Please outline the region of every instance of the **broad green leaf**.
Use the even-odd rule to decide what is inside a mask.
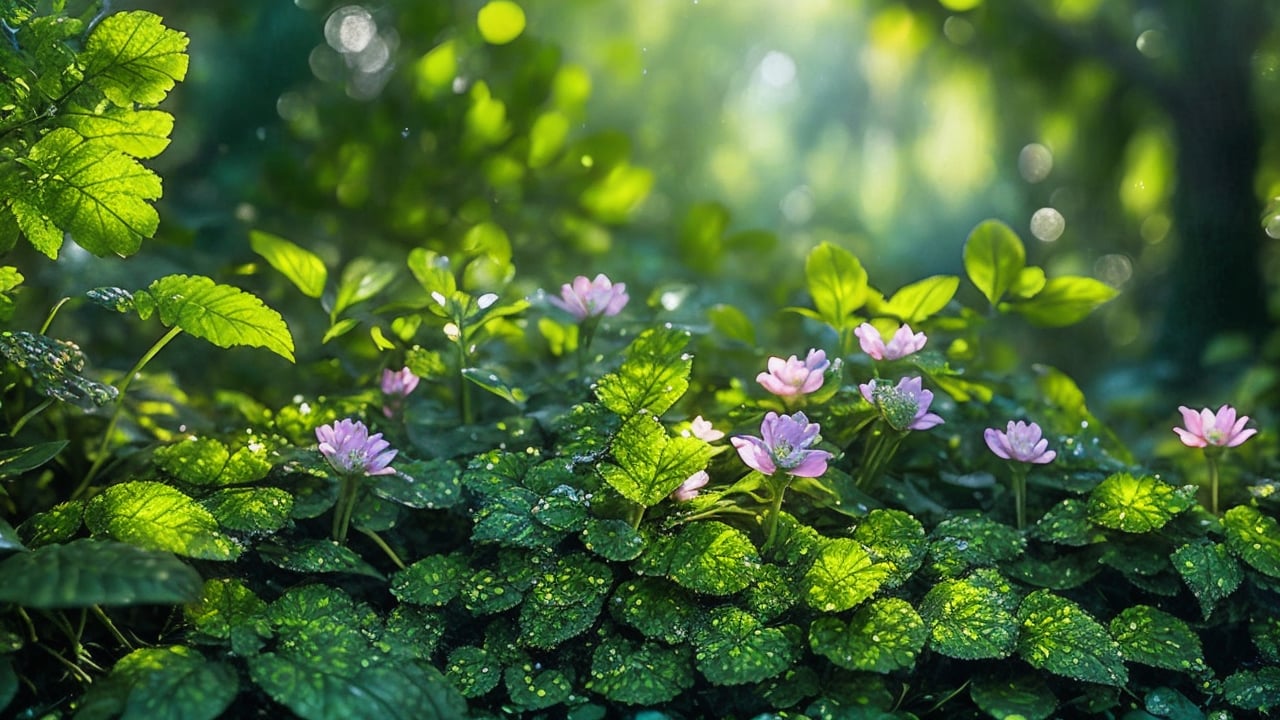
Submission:
[[[1098,307],[1114,298],[1119,292],[1112,287],[1091,277],[1067,276],[1048,280],[1042,290],[1030,299],[1013,304],[1012,308],[1034,324],[1046,327],[1061,327],[1074,324],[1082,320]]]
[[[391,263],[380,262],[364,257],[357,257],[345,266],[337,288],[333,307],[330,312],[331,320],[335,320],[344,310],[374,297],[394,281],[400,273],[399,267]],[[414,255],[416,249],[410,253],[410,260]]]
[[[420,509],[438,509],[454,507],[462,500],[461,483],[461,471],[454,462],[442,458],[424,461],[416,460],[402,463],[397,461],[396,473],[372,478],[372,491],[380,497],[411,508]]]
[[[316,538],[298,540],[289,542],[265,543],[257,547],[258,553],[269,563],[283,569],[305,574],[322,573],[351,573],[379,579],[383,578],[382,574],[375,569],[351,549],[332,540]]]
[[[0,518],[0,552],[23,551],[28,550],[22,543],[17,532],[10,523],[2,518]]]
[[[1280,666],[1266,666],[1256,670],[1241,670],[1224,679],[1222,683],[1222,690],[1227,701],[1236,707],[1249,711],[1269,715],[1271,711],[1280,706]]]
[[[859,609],[846,625],[841,619],[829,616],[820,617],[810,626],[809,641],[814,652],[827,658],[837,666],[852,670],[885,673],[913,668],[919,654],[929,636],[929,632],[920,616],[910,604],[899,598],[881,598]]]
[[[108,286],[88,290],[85,294],[87,298],[99,306],[120,313],[132,312],[135,307],[132,293],[122,288]]]
[[[448,620],[440,613],[406,605],[398,605],[391,612],[386,624],[386,629],[382,637],[382,643],[387,646],[389,655],[405,658],[427,661],[431,660],[445,632],[452,628]]]
[[[886,314],[891,315],[906,323],[918,323],[932,316],[944,308],[951,301],[959,287],[959,277],[947,275],[935,275],[902,287],[888,300],[883,309]]]
[[[250,534],[261,534],[273,532],[282,528],[289,522],[293,505],[293,496],[283,489],[274,487],[254,487],[250,488],[224,488],[202,498],[199,503],[212,513],[222,527],[238,532]]]
[[[170,604],[195,601],[200,595],[201,579],[196,572],[169,553],[155,552],[120,543],[90,539],[82,539],[59,545],[48,545],[29,552],[15,554],[0,563],[0,576],[8,579],[0,585],[0,601],[27,607],[51,609],[88,607],[94,605]]]
[[[233,560],[241,553],[241,547],[219,531],[215,517],[184,493],[161,483],[149,481],[134,481],[111,486],[90,500],[85,507],[85,523],[95,535],[103,535],[147,549],[168,551],[182,556],[212,560]]]
[[[1097,621],[1078,604],[1045,590],[1037,590],[1026,597],[1018,608],[1018,620],[1022,631],[1017,644],[1017,653],[1033,667],[1078,680],[1123,688],[1129,679],[1119,645]]]
[[[706,311],[708,319],[713,329],[726,338],[752,347],[756,346],[756,335],[755,326],[747,315],[741,310],[731,305],[723,304],[718,304],[711,307]]]
[[[491,569],[485,568],[474,572],[463,581],[459,593],[463,606],[474,616],[484,616],[508,610],[519,604],[523,599],[522,584],[501,576]]]
[[[122,107],[130,107],[134,104],[157,105],[175,85],[185,77],[188,65],[186,51],[188,40],[185,34],[165,27],[157,15],[143,11],[113,13],[103,19],[89,36],[79,59],[83,66],[84,82],[94,85],[113,103]]]
[[[156,310],[162,323],[206,340],[221,348],[245,345],[265,348],[293,362],[294,343],[290,331],[279,313],[263,304],[259,298],[235,287],[219,284],[209,278],[201,276],[171,275],[155,280],[147,290],[134,294],[139,314],[145,321]]]
[[[1280,663],[1280,617],[1273,615],[1268,615],[1261,617],[1256,617],[1249,623],[1249,635],[1254,645],[1265,660],[1272,663]]]
[[[13,223],[5,222],[0,223],[0,227],[5,227],[7,231],[12,231],[14,224],[37,251],[52,259],[56,259],[64,240],[64,233],[41,207],[35,203],[42,202],[38,193],[39,187],[32,188],[35,193],[30,200],[22,196],[15,196],[8,199],[8,208],[12,214]],[[0,215],[0,221],[7,219]],[[7,241],[6,244],[13,245]]]
[[[58,504],[46,511],[29,516],[17,529],[20,537],[24,539],[27,545],[33,548],[51,544],[68,542],[78,534],[82,525],[83,505],[82,501],[73,501]]]
[[[1018,635],[1018,624],[1014,617],[1003,608],[999,592],[984,585],[967,580],[946,580],[934,586],[926,595],[918,609],[929,630],[930,648],[943,655],[966,660],[1005,658],[1012,652]]]
[[[995,220],[988,220],[979,224],[967,238],[963,251],[963,263],[970,280],[988,300],[992,306],[996,305],[1017,280],[1025,265],[1025,250],[1023,244],[1014,231],[1005,224]]]
[[[687,391],[692,365],[692,357],[683,351],[691,338],[687,331],[667,328],[655,328],[642,332],[626,350],[626,357],[619,369],[602,377],[597,384],[596,394],[601,404],[622,417],[630,417],[643,409],[655,416],[661,416]]]
[[[252,483],[265,478],[273,465],[268,458],[268,449],[262,442],[253,442],[232,452],[217,439],[208,437],[190,437],[156,449],[153,456],[159,466],[171,475],[185,483],[200,486],[222,486]]]
[[[85,356],[74,343],[26,331],[0,332],[0,355],[18,367],[23,369],[33,378],[35,390],[42,395],[61,401],[70,402],[86,410],[108,404],[116,399],[118,391],[115,387],[99,383],[81,375],[87,361]]]
[[[536,493],[522,487],[515,487],[506,489],[487,499],[475,514],[471,537],[473,542],[480,544],[492,543],[510,547],[536,548],[550,547],[557,543],[563,534],[536,522],[533,517],[533,513],[540,500]]]
[[[722,607],[714,611],[693,638],[696,668],[714,685],[736,685],[759,682],[777,675],[789,667],[799,655],[802,636],[798,627],[790,625],[779,628],[762,626],[755,617],[735,607]]]
[[[671,700],[695,683],[687,646],[670,647],[656,642],[634,642],[621,637],[609,636],[597,646],[592,656],[590,678],[585,685],[588,689],[618,703],[643,706],[658,706]]]
[[[1153,476],[1135,477],[1127,473],[1116,473],[1101,482],[1090,495],[1088,503],[1088,514],[1091,521],[1104,527],[1131,533],[1144,533],[1161,528],[1174,516],[1195,504],[1194,489],[1174,487]]]
[[[12,701],[19,689],[20,683],[18,676],[9,657],[0,657],[0,711],[4,710]]]
[[[856,256],[844,249],[829,242],[823,242],[812,250],[806,259],[805,268],[808,289],[816,310],[822,321],[837,329],[845,327],[849,317],[865,303],[868,291],[867,274]]]
[[[1014,528],[982,516],[970,515],[959,515],[940,522],[932,531],[929,546],[929,565],[934,572],[942,576],[951,577],[958,576],[971,567],[993,566],[1003,561],[1012,559],[1022,554],[1026,546],[1026,539]]]
[[[1143,604],[1127,608],[1114,617],[1109,626],[1110,634],[1118,643],[1121,654],[1125,660],[1164,669],[1198,675],[1205,674],[1208,670],[1204,660],[1199,636],[1182,620],[1158,609]]]
[[[1031,554],[1024,555],[1013,562],[1003,566],[1004,571],[1011,577],[1035,587],[1062,590],[1080,587],[1089,582],[1105,569],[1096,552],[1086,552],[1056,554],[1046,558]]]
[[[267,605],[240,580],[235,578],[206,580],[199,600],[184,607],[184,616],[195,630],[207,636],[224,640],[229,639],[235,627],[249,624]]]
[[[643,536],[622,519],[590,519],[580,535],[586,549],[606,559],[619,562],[633,560],[645,549],[645,542]]]
[[[185,646],[171,646],[166,648],[145,648],[134,651],[119,660],[108,677],[100,683],[94,684],[84,698],[84,709],[80,714],[88,715],[109,705],[119,706],[122,720],[213,720],[222,714],[239,693],[239,679],[233,667],[223,662],[209,660],[196,650]]]
[[[1200,707],[1176,690],[1166,687],[1161,687],[1153,690],[1145,696],[1144,703],[1145,710],[1159,718],[1167,718],[1171,720],[1205,720],[1206,716]],[[1226,720],[1226,713],[1220,714],[1215,713],[1209,716],[1215,720]]]
[[[415,248],[408,253],[407,266],[424,290],[434,298],[436,306],[443,306],[446,300],[454,296],[458,289],[456,279],[449,266],[448,258],[432,251],[421,248]],[[359,301],[354,299],[351,304]]]
[[[1010,295],[1017,298],[1029,298],[1037,294],[1046,286],[1046,276],[1044,270],[1037,266],[1025,266],[1018,274],[1016,279],[1008,290]]]
[[[619,584],[608,606],[613,617],[623,624],[633,627],[647,638],[659,640],[671,644],[679,644],[686,641],[698,618],[697,604],[693,596],[666,580],[658,578],[640,578]]]
[[[1223,517],[1227,547],[1239,556],[1257,571],[1274,578],[1280,578],[1280,529],[1275,518],[1264,515],[1256,508],[1244,505],[1231,508]]]
[[[906,512],[892,509],[874,509],[857,526],[852,537],[864,546],[876,562],[888,563],[892,569],[885,582],[886,587],[896,587],[906,581],[921,565],[927,550],[924,530],[920,522]]]
[[[531,647],[550,649],[586,631],[595,623],[612,583],[612,573],[607,565],[596,561],[581,553],[574,553],[559,558],[551,565],[537,574],[521,608],[519,621],[521,643]]]
[[[291,282],[306,296],[319,299],[323,293],[327,279],[327,270],[322,260],[313,253],[286,239],[259,230],[251,230],[249,234],[251,248]]]
[[[742,594],[742,606],[762,623],[770,622],[783,616],[801,601],[801,593],[794,580],[793,573],[783,570],[783,564],[767,563],[761,566],[754,581]]]
[[[1031,530],[1031,535],[1038,539],[1061,545],[1081,547],[1103,542],[1107,539],[1105,533],[1088,520],[1089,506],[1088,501],[1077,498],[1067,498],[1055,505],[1039,519]]]
[[[617,223],[626,222],[650,193],[654,183],[654,173],[647,168],[634,166],[624,161],[612,167],[593,184],[585,189],[579,197],[581,206],[599,221],[606,223]]]
[[[970,688],[970,697],[979,708],[993,718],[1043,720],[1052,716],[1057,706],[1057,700],[1041,677],[1024,672],[1010,678],[1008,674],[988,675],[975,679]]]
[[[55,128],[35,143],[22,162],[34,179],[35,203],[51,223],[70,234],[81,247],[97,256],[130,255],[138,250],[143,239],[152,237],[158,226],[158,214],[149,203],[161,197],[161,182],[156,174],[125,154],[103,143],[87,141],[70,128]],[[32,236],[33,244],[51,258],[56,257],[61,238],[51,247],[43,247]],[[31,237],[30,220],[14,206],[15,213],[24,231]]]
[[[415,562],[407,568],[398,572],[392,578],[391,593],[402,602],[430,606],[444,606],[458,594],[468,570],[465,558],[460,555],[430,555]]]
[[[492,371],[478,368],[464,368],[460,373],[465,379],[492,394],[503,399],[519,408],[523,408],[528,399],[528,393],[519,387],[514,387]]]
[[[445,667],[446,676],[462,695],[467,698],[478,697],[488,693],[496,687],[501,677],[501,663],[482,648],[473,646],[461,646],[453,650],[448,657]]]
[[[650,545],[640,559],[641,567],[665,575],[684,588],[698,593],[720,596],[729,595],[744,589],[754,580],[761,563],[755,547],[744,532],[717,521],[701,521],[684,525],[675,537],[666,537]]]
[[[0,479],[15,477],[40,467],[57,455],[68,444],[68,440],[58,440],[20,448],[0,451]]]
[[[521,665],[508,667],[503,676],[510,700],[517,706],[526,711],[543,709],[563,703],[571,696],[574,685],[563,671],[553,668],[543,669],[540,663],[525,662]]]
[[[606,482],[626,498],[646,508],[662,501],[692,475],[705,468],[711,455],[711,447],[704,441],[691,437],[668,437],[665,429],[654,415],[638,414],[625,421],[614,439],[613,452],[619,465],[603,464],[600,471]]]
[[[72,107],[58,114],[54,119],[56,125],[72,129],[88,141],[99,142],[112,149],[133,157],[144,159],[157,156],[169,145],[174,123],[174,117],[166,112],[155,110],[136,110],[131,107],[103,105],[94,109]]]
[[[871,597],[885,582],[895,567],[890,563],[874,561],[860,542],[846,538],[835,538],[825,543],[801,582],[805,600],[812,607],[823,612],[840,612],[853,607]]]

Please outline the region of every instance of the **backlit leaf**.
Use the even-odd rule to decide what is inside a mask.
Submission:
[[[200,595],[201,579],[196,572],[169,553],[148,551],[128,544],[90,539],[81,539],[64,544],[44,546],[29,552],[18,553],[0,562],[0,576],[7,580],[0,584],[0,602],[9,602],[20,606],[51,609],[88,607],[94,605],[170,604],[195,601]]]
[[[1018,632],[1018,624],[1014,617],[1002,607],[1000,593],[992,588],[967,580],[946,580],[934,586],[926,595],[918,609],[929,630],[930,648],[943,655],[966,660],[1006,657],[1013,651]]]
[[[828,242],[823,242],[813,249],[806,258],[805,269],[808,289],[816,310],[822,321],[835,328],[843,328],[851,315],[865,304],[867,293],[867,274],[857,257],[845,249]]]
[[[1023,244],[1014,231],[1005,224],[995,220],[987,220],[978,225],[971,233],[965,243],[963,253],[963,264],[971,281],[994,307],[1017,280],[1025,265],[1025,250]]]
[[[742,531],[717,521],[686,523],[675,537],[667,537],[650,545],[640,560],[655,563],[654,570],[666,575],[680,586],[698,593],[721,596],[737,592],[747,587],[754,579],[760,565],[760,559],[755,547]]]
[[[157,310],[162,323],[170,327],[177,327],[190,334],[204,339],[219,347],[227,348],[244,345],[265,348],[293,362],[293,339],[282,317],[255,296],[232,286],[222,285],[204,276],[170,275],[154,281],[147,290],[134,294],[139,315],[145,320]]]
[[[113,705],[125,720],[213,720],[222,714],[239,693],[239,679],[234,669],[226,663],[208,660],[196,650],[185,646],[173,646],[165,648],[145,648],[134,651],[119,660],[108,677],[100,683],[95,683],[85,695],[82,715],[91,716],[97,710]]]
[[[599,380],[595,393],[602,404],[620,416],[629,417],[644,409],[656,416],[661,416],[684,394],[688,387],[693,358],[683,352],[690,339],[688,331],[671,329],[649,329],[640,334],[627,349],[623,363],[617,371],[606,375]]]
[[[1193,489],[1176,488],[1152,476],[1135,477],[1127,473],[1118,473],[1110,476],[1100,483],[1090,495],[1088,505],[1089,519],[1098,525],[1131,533],[1144,533],[1161,528],[1174,516],[1195,504]]]
[[[885,562],[875,562],[858,541],[846,538],[838,538],[826,541],[802,581],[805,600],[810,606],[823,612],[840,612],[853,607],[871,597],[884,583],[893,569],[893,564]]]
[[[1158,609],[1143,604],[1125,609],[1113,618],[1109,626],[1110,633],[1119,645],[1120,651],[1125,660],[1179,672],[1202,674],[1208,671],[1204,659],[1199,636],[1182,620]]]
[[[613,452],[619,465],[603,464],[600,471],[606,481],[621,494],[633,502],[648,507],[661,502],[690,476],[704,469],[711,455],[711,447],[704,441],[691,437],[668,437],[667,432],[655,416],[647,414],[638,414],[625,421],[614,439]]]
[[[1256,508],[1245,505],[1240,505],[1232,508],[1225,513],[1223,520],[1226,535],[1227,547],[1242,558],[1245,562],[1260,572],[1274,578],[1280,578],[1280,528],[1275,518],[1264,515]]]
[[[1122,688],[1129,679],[1119,645],[1098,622],[1076,603],[1044,590],[1037,590],[1026,597],[1019,607],[1017,615],[1021,630],[1017,645],[1018,654],[1033,667],[1078,680]]]
[[[111,486],[90,500],[85,506],[85,523],[95,535],[104,535],[148,549],[162,550],[189,557],[212,560],[232,560],[240,554],[241,548],[219,530],[216,518],[187,495],[162,483],[147,481],[134,481]]]
[[[265,603],[239,579],[206,579],[199,600],[184,607],[184,617],[199,633],[213,638],[230,639],[233,628],[250,623],[254,617],[266,607]]]
[[[801,632],[794,624],[779,628],[762,626],[752,615],[734,607],[724,607],[714,611],[694,637],[695,662],[698,669],[713,685],[737,685],[762,681],[778,674],[791,665],[800,653]]]
[[[932,316],[941,310],[951,301],[959,287],[959,277],[947,275],[935,275],[902,287],[890,297],[882,311],[897,318],[905,323],[918,323]]]
[[[19,535],[29,547],[39,547],[50,544],[68,542],[78,534],[82,525],[83,501],[71,501],[56,505],[46,511],[34,514],[27,518],[17,529]]]
[[[323,293],[327,279],[327,270],[322,260],[313,253],[286,239],[259,230],[251,230],[249,234],[251,248],[291,282],[306,296],[318,299]]]
[[[169,145],[175,119],[169,113],[156,110],[136,110],[131,107],[104,105],[95,109],[89,109],[72,107],[58,114],[54,119],[58,126],[70,128],[87,140],[101,143],[110,148],[136,158],[152,158],[159,154]]]
[[[1034,324],[1046,327],[1061,327],[1077,323],[1085,318],[1096,308],[1114,298],[1119,293],[1116,289],[1100,281],[1087,277],[1068,276],[1049,279],[1041,290],[1032,298],[1012,305],[1013,309]]]
[[[29,374],[33,378],[35,390],[44,396],[74,404],[84,409],[99,407],[115,400],[119,393],[115,387],[94,381],[80,374],[84,369],[87,359],[78,346],[70,342],[27,331],[0,331],[0,355]]]
[[[289,522],[293,503],[293,496],[283,489],[274,487],[253,487],[249,488],[227,488],[219,490],[201,499],[200,504],[211,512],[221,526],[230,530],[251,534],[260,534],[273,532],[282,528]]]
[[[83,64],[84,81],[96,86],[116,105],[129,108],[134,103],[153,106],[164,99],[175,83],[185,77],[188,65],[186,51],[188,40],[185,34],[165,27],[157,15],[142,10],[110,14],[97,25],[89,36],[79,62]]]
[[[863,544],[875,561],[888,563],[892,569],[885,582],[887,587],[895,587],[906,581],[921,565],[927,550],[924,530],[920,522],[906,512],[892,509],[874,509],[856,527],[853,538]]]
[[[911,669],[930,634],[921,617],[910,604],[900,598],[880,598],[859,609],[847,624],[839,618],[827,616],[820,617],[810,626],[809,639],[814,652],[825,657],[838,666],[851,670],[886,673],[901,669]]]

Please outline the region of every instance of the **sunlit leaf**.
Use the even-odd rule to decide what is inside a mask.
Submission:
[[[505,380],[492,371],[478,368],[465,368],[460,372],[465,379],[496,396],[501,398],[514,405],[522,408],[528,399],[528,394],[521,388],[512,386]]]
[[[959,287],[959,277],[947,275],[935,275],[902,287],[890,297],[883,309],[884,313],[895,317],[906,323],[918,323],[932,316],[944,308],[951,301]]]
[[[331,320],[335,320],[345,310],[355,305],[371,299],[393,282],[400,271],[394,264],[376,261],[365,257],[357,257],[346,265],[337,286],[333,307],[330,311]],[[419,249],[414,249],[409,256],[411,261]]]
[[[695,663],[699,671],[714,685],[736,685],[758,682],[777,675],[791,665],[800,653],[801,632],[796,626],[790,625],[779,628],[762,626],[752,615],[734,607],[725,607],[714,610],[693,638],[695,650]]]
[[[755,547],[742,531],[717,521],[703,521],[684,525],[675,537],[665,537],[649,546],[639,560],[646,571],[665,575],[682,587],[698,593],[721,596],[737,592],[747,587],[754,579],[760,565],[760,559]]]
[[[892,563],[874,561],[860,542],[845,537],[826,541],[802,581],[805,601],[812,607],[824,612],[840,612],[853,607],[871,597],[884,583],[893,570]]]
[[[257,230],[251,230],[249,234],[251,248],[291,282],[306,296],[318,299],[323,293],[327,279],[327,270],[322,260],[313,253],[283,238]]]
[[[170,275],[154,281],[146,290],[135,293],[135,302],[139,315],[145,320],[157,311],[162,323],[206,340],[219,347],[227,348],[244,345],[265,348],[293,362],[294,345],[292,335],[280,314],[267,306],[256,296],[234,287],[220,284],[204,276]]]
[[[81,539],[64,544],[44,546],[29,552],[18,553],[0,562],[0,576],[7,580],[0,584],[0,602],[9,602],[20,606],[50,609],[88,607],[94,605],[170,604],[195,601],[200,595],[201,579],[196,572],[169,553],[149,551],[121,543],[88,539]]]
[[[1088,503],[1089,519],[1098,525],[1131,533],[1144,533],[1161,528],[1175,515],[1191,507],[1195,502],[1193,489],[1174,487],[1153,476],[1135,477],[1127,473],[1118,473],[1110,476],[1097,486],[1090,495]]]
[[[381,579],[383,575],[352,550],[331,540],[317,538],[286,542],[264,543],[256,547],[261,557],[271,564],[283,569],[305,574],[318,573],[351,573]]]
[[[987,220],[978,225],[971,233],[965,243],[963,253],[964,267],[971,281],[988,300],[992,306],[996,305],[1017,280],[1025,265],[1025,248],[1015,232],[1004,223],[994,220]]]
[[[1089,315],[1093,310],[1112,299],[1119,293],[1116,289],[1100,281],[1087,277],[1068,276],[1049,279],[1041,291],[1031,298],[1012,305],[1013,309],[1034,324],[1046,327],[1061,327],[1077,323]]]
[[[71,501],[56,505],[46,511],[33,514],[20,524],[17,529],[19,536],[24,539],[27,545],[33,548],[51,544],[68,542],[77,535],[82,525],[83,505],[82,501]]]
[[[691,437],[668,437],[667,432],[655,416],[639,413],[624,422],[614,439],[613,452],[619,465],[603,464],[599,469],[606,482],[632,502],[648,507],[660,502],[692,475],[704,469],[711,455],[711,447],[704,441]]]
[[[623,624],[633,627],[646,637],[677,645],[686,640],[698,617],[694,597],[668,581],[658,578],[640,578],[636,580],[621,583],[615,591],[608,606],[612,615]]]
[[[459,555],[430,555],[415,562],[407,568],[398,572],[392,577],[391,591],[394,596],[404,602],[429,606],[443,606],[456,597],[468,570],[465,559]]]
[[[1013,528],[985,517],[972,515],[960,515],[943,520],[932,531],[929,544],[929,567],[940,575],[954,577],[971,567],[993,566],[1002,561],[1014,558],[1021,554],[1027,545],[1023,535]]]
[[[920,522],[906,512],[892,509],[874,509],[856,527],[853,538],[864,545],[875,561],[888,563],[892,569],[885,581],[886,587],[895,587],[902,584],[921,566],[928,547],[925,541],[925,531]]]
[[[185,646],[172,646],[165,648],[146,648],[135,650],[118,661],[109,676],[93,685],[86,694],[78,716],[97,717],[99,712],[108,712],[110,717],[122,712],[123,720],[213,720],[222,714],[239,693],[239,679],[232,665],[219,661],[210,661],[196,650]]]
[[[230,639],[233,628],[249,623],[267,605],[239,579],[206,579],[199,601],[184,606],[184,616],[194,629],[207,636],[222,639]]]
[[[188,65],[186,51],[188,40],[185,34],[165,27],[157,15],[142,11],[111,13],[98,24],[88,38],[80,60],[83,65],[84,81],[97,87],[116,105],[129,108],[135,103],[154,106],[164,99],[175,83],[185,77]]]
[[[1033,667],[1078,680],[1122,688],[1129,679],[1119,645],[1097,621],[1078,604],[1045,590],[1037,590],[1026,597],[1018,608],[1018,621],[1022,630],[1017,643],[1018,654]]]
[[[649,195],[655,182],[652,171],[623,162],[613,167],[601,178],[583,192],[580,197],[581,206],[602,222],[611,223],[624,223]]]
[[[1223,520],[1226,535],[1227,547],[1255,569],[1271,577],[1280,578],[1280,528],[1275,518],[1264,515],[1256,508],[1245,505],[1240,505],[1232,508],[1225,513]]]
[[[54,119],[57,125],[72,129],[87,140],[104,143],[107,147],[137,158],[151,158],[161,153],[170,143],[169,136],[173,129],[174,119],[169,113],[155,110],[136,110],[130,107],[104,105],[94,109],[72,107],[58,114]]]
[[[806,259],[805,268],[808,289],[818,315],[822,321],[835,328],[843,328],[851,315],[865,303],[867,295],[867,274],[857,257],[845,249],[828,242],[823,242],[812,250]]]
[[[1135,605],[1122,611],[1111,620],[1109,627],[1110,633],[1117,642],[1121,653],[1125,660],[1164,669],[1200,675],[1208,671],[1204,659],[1199,636],[1182,620],[1158,609],[1144,605]]]
[[[149,481],[132,481],[109,487],[86,504],[84,518],[86,524],[95,535],[106,535],[150,550],[162,550],[189,557],[212,560],[232,560],[240,554],[241,548],[219,530],[216,518],[187,495],[167,485]]]
[[[819,617],[809,628],[809,641],[814,652],[825,657],[838,666],[851,670],[885,673],[914,667],[918,656],[929,636],[929,631],[920,616],[910,604],[900,598],[881,598],[859,609],[847,624],[839,618],[828,616]]]
[[[707,310],[708,319],[715,330],[726,338],[754,347],[756,343],[756,335],[755,328],[749,317],[741,310],[731,305],[717,304]]]
[[[946,580],[934,586],[927,594],[920,605],[919,612],[929,630],[930,648],[943,655],[966,660],[1007,657],[1013,650],[1018,634],[1018,621],[1002,607],[998,592],[984,585],[967,580]]]
[[[670,647],[656,642],[635,642],[611,635],[597,646],[592,656],[591,670],[587,688],[609,699],[629,705],[654,706],[670,701],[695,683],[687,646]]]
[[[691,335],[683,330],[654,328],[642,332],[626,350],[626,357],[619,369],[602,377],[597,384],[596,394],[601,404],[623,417],[629,417],[644,409],[656,416],[662,416],[688,389],[693,358],[684,352]]]
[[[221,526],[230,530],[251,534],[260,534],[273,532],[282,528],[289,522],[293,505],[293,496],[283,489],[274,487],[255,487],[251,488],[224,488],[202,498],[200,504],[211,512]]]

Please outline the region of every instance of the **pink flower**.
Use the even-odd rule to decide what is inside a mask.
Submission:
[[[927,339],[926,333],[913,333],[909,325],[904,324],[896,330],[887,346],[878,330],[869,323],[864,323],[854,330],[854,334],[858,337],[861,349],[875,360],[896,360],[919,351],[925,346]]]
[[[1026,463],[1044,464],[1052,461],[1056,456],[1056,452],[1047,448],[1047,440],[1042,438],[1042,430],[1039,425],[1033,422],[1029,424],[1021,420],[1008,422],[1006,431],[1000,431],[994,428],[987,428],[984,432],[984,438],[991,451],[1001,458]]]
[[[1185,406],[1178,407],[1186,426],[1172,428],[1178,434],[1183,444],[1189,447],[1203,448],[1208,446],[1221,447],[1236,447],[1258,432],[1255,428],[1244,429],[1248,416],[1237,417],[1235,408],[1224,404],[1214,414],[1208,407],[1197,412]]]
[[[687,432],[687,434],[709,443],[714,442],[723,438],[725,434],[721,431],[714,428],[711,423],[699,415],[692,420],[690,428]]]
[[[580,322],[590,317],[612,316],[617,315],[627,303],[629,298],[625,291],[625,283],[613,284],[605,274],[598,274],[593,281],[584,276],[576,276],[571,285],[567,283],[562,285],[561,296],[548,298],[551,303],[571,314]]]
[[[691,500],[699,494],[699,490],[709,482],[709,475],[704,471],[698,471],[691,476],[686,480],[675,490],[670,495],[671,499],[678,502],[686,502]]]
[[[860,392],[867,401],[878,408],[886,422],[896,430],[925,430],[945,422],[939,415],[929,412],[933,397],[933,392],[923,389],[921,377],[901,378],[896,386],[890,386],[886,381],[873,379],[867,383],[859,385]]]
[[[384,368],[381,379],[381,390],[386,399],[383,409],[384,415],[389,418],[393,417],[402,409],[405,399],[419,384],[420,379],[406,367],[401,370],[395,371]]]
[[[319,443],[319,450],[335,471],[347,476],[378,475],[394,474],[395,470],[389,466],[398,451],[390,448],[390,443],[382,439],[382,433],[369,434],[368,429],[362,422],[345,419],[329,425],[322,425],[316,428],[315,433]]]
[[[757,381],[769,392],[780,397],[792,397],[809,394],[819,389],[823,384],[825,371],[830,365],[823,350],[811,349],[805,360],[801,361],[794,355],[785,360],[779,357],[771,357],[768,361],[768,372],[762,372],[757,377]]]
[[[820,439],[818,424],[809,422],[802,411],[789,416],[768,412],[761,425],[761,437],[747,436],[737,436],[730,439],[741,458],[749,467],[766,475],[772,475],[779,471],[798,477],[818,477],[827,471],[827,461],[833,456],[829,452],[810,448]]]

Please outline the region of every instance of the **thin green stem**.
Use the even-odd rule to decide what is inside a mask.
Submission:
[[[1214,453],[1206,452],[1205,456],[1208,467],[1211,501],[1211,512],[1215,515],[1219,515],[1219,475],[1216,458]]]
[[[458,375],[459,385],[458,407],[460,422],[464,425],[469,425],[474,422],[471,391],[471,384],[466,378],[462,371],[469,365],[469,357],[465,347],[464,339],[460,337],[457,342],[459,363],[459,371]]]
[[[340,477],[340,488],[339,497],[334,510],[334,519],[332,529],[333,539],[340,544],[345,543],[348,533],[356,502],[361,475],[345,474]]]
[[[80,484],[70,496],[70,500],[76,500],[89,488],[109,456],[107,450],[118,422],[123,412],[125,396],[133,380],[151,360],[170,342],[182,332],[181,327],[173,327],[155,343],[148,350],[121,380],[118,390],[119,394],[117,404],[102,438],[94,462]]]
[[[58,312],[66,303],[70,301],[71,297],[63,297],[58,302],[53,305],[40,329],[39,333],[42,335],[46,334],[48,330],[55,318]]]
[[[108,630],[121,646],[132,651],[133,647],[129,640],[124,636],[102,609],[100,606],[95,604],[90,607],[91,611]]]
[[[790,476],[786,476],[785,480],[775,487],[769,510],[765,520],[766,539],[761,552],[768,552],[772,547],[776,537],[777,523],[786,489],[789,484]]]
[[[1028,468],[1022,463],[1013,464],[1012,483],[1014,494],[1017,529],[1021,530],[1025,528],[1026,522],[1026,495]]]
[[[887,425],[875,432],[869,442],[870,447],[860,468],[855,485],[861,489],[866,487],[880,475],[884,468],[895,454],[906,434],[891,428]]]
[[[22,416],[14,423],[9,432],[9,436],[17,436],[26,423],[51,405],[53,401],[52,397],[46,399],[30,410]]]
[[[645,506],[637,503],[631,508],[629,521],[632,528],[638,530],[646,511]]]
[[[367,528],[359,527],[358,530],[372,540],[391,560],[399,569],[404,570],[407,566],[388,544],[374,531]]]

